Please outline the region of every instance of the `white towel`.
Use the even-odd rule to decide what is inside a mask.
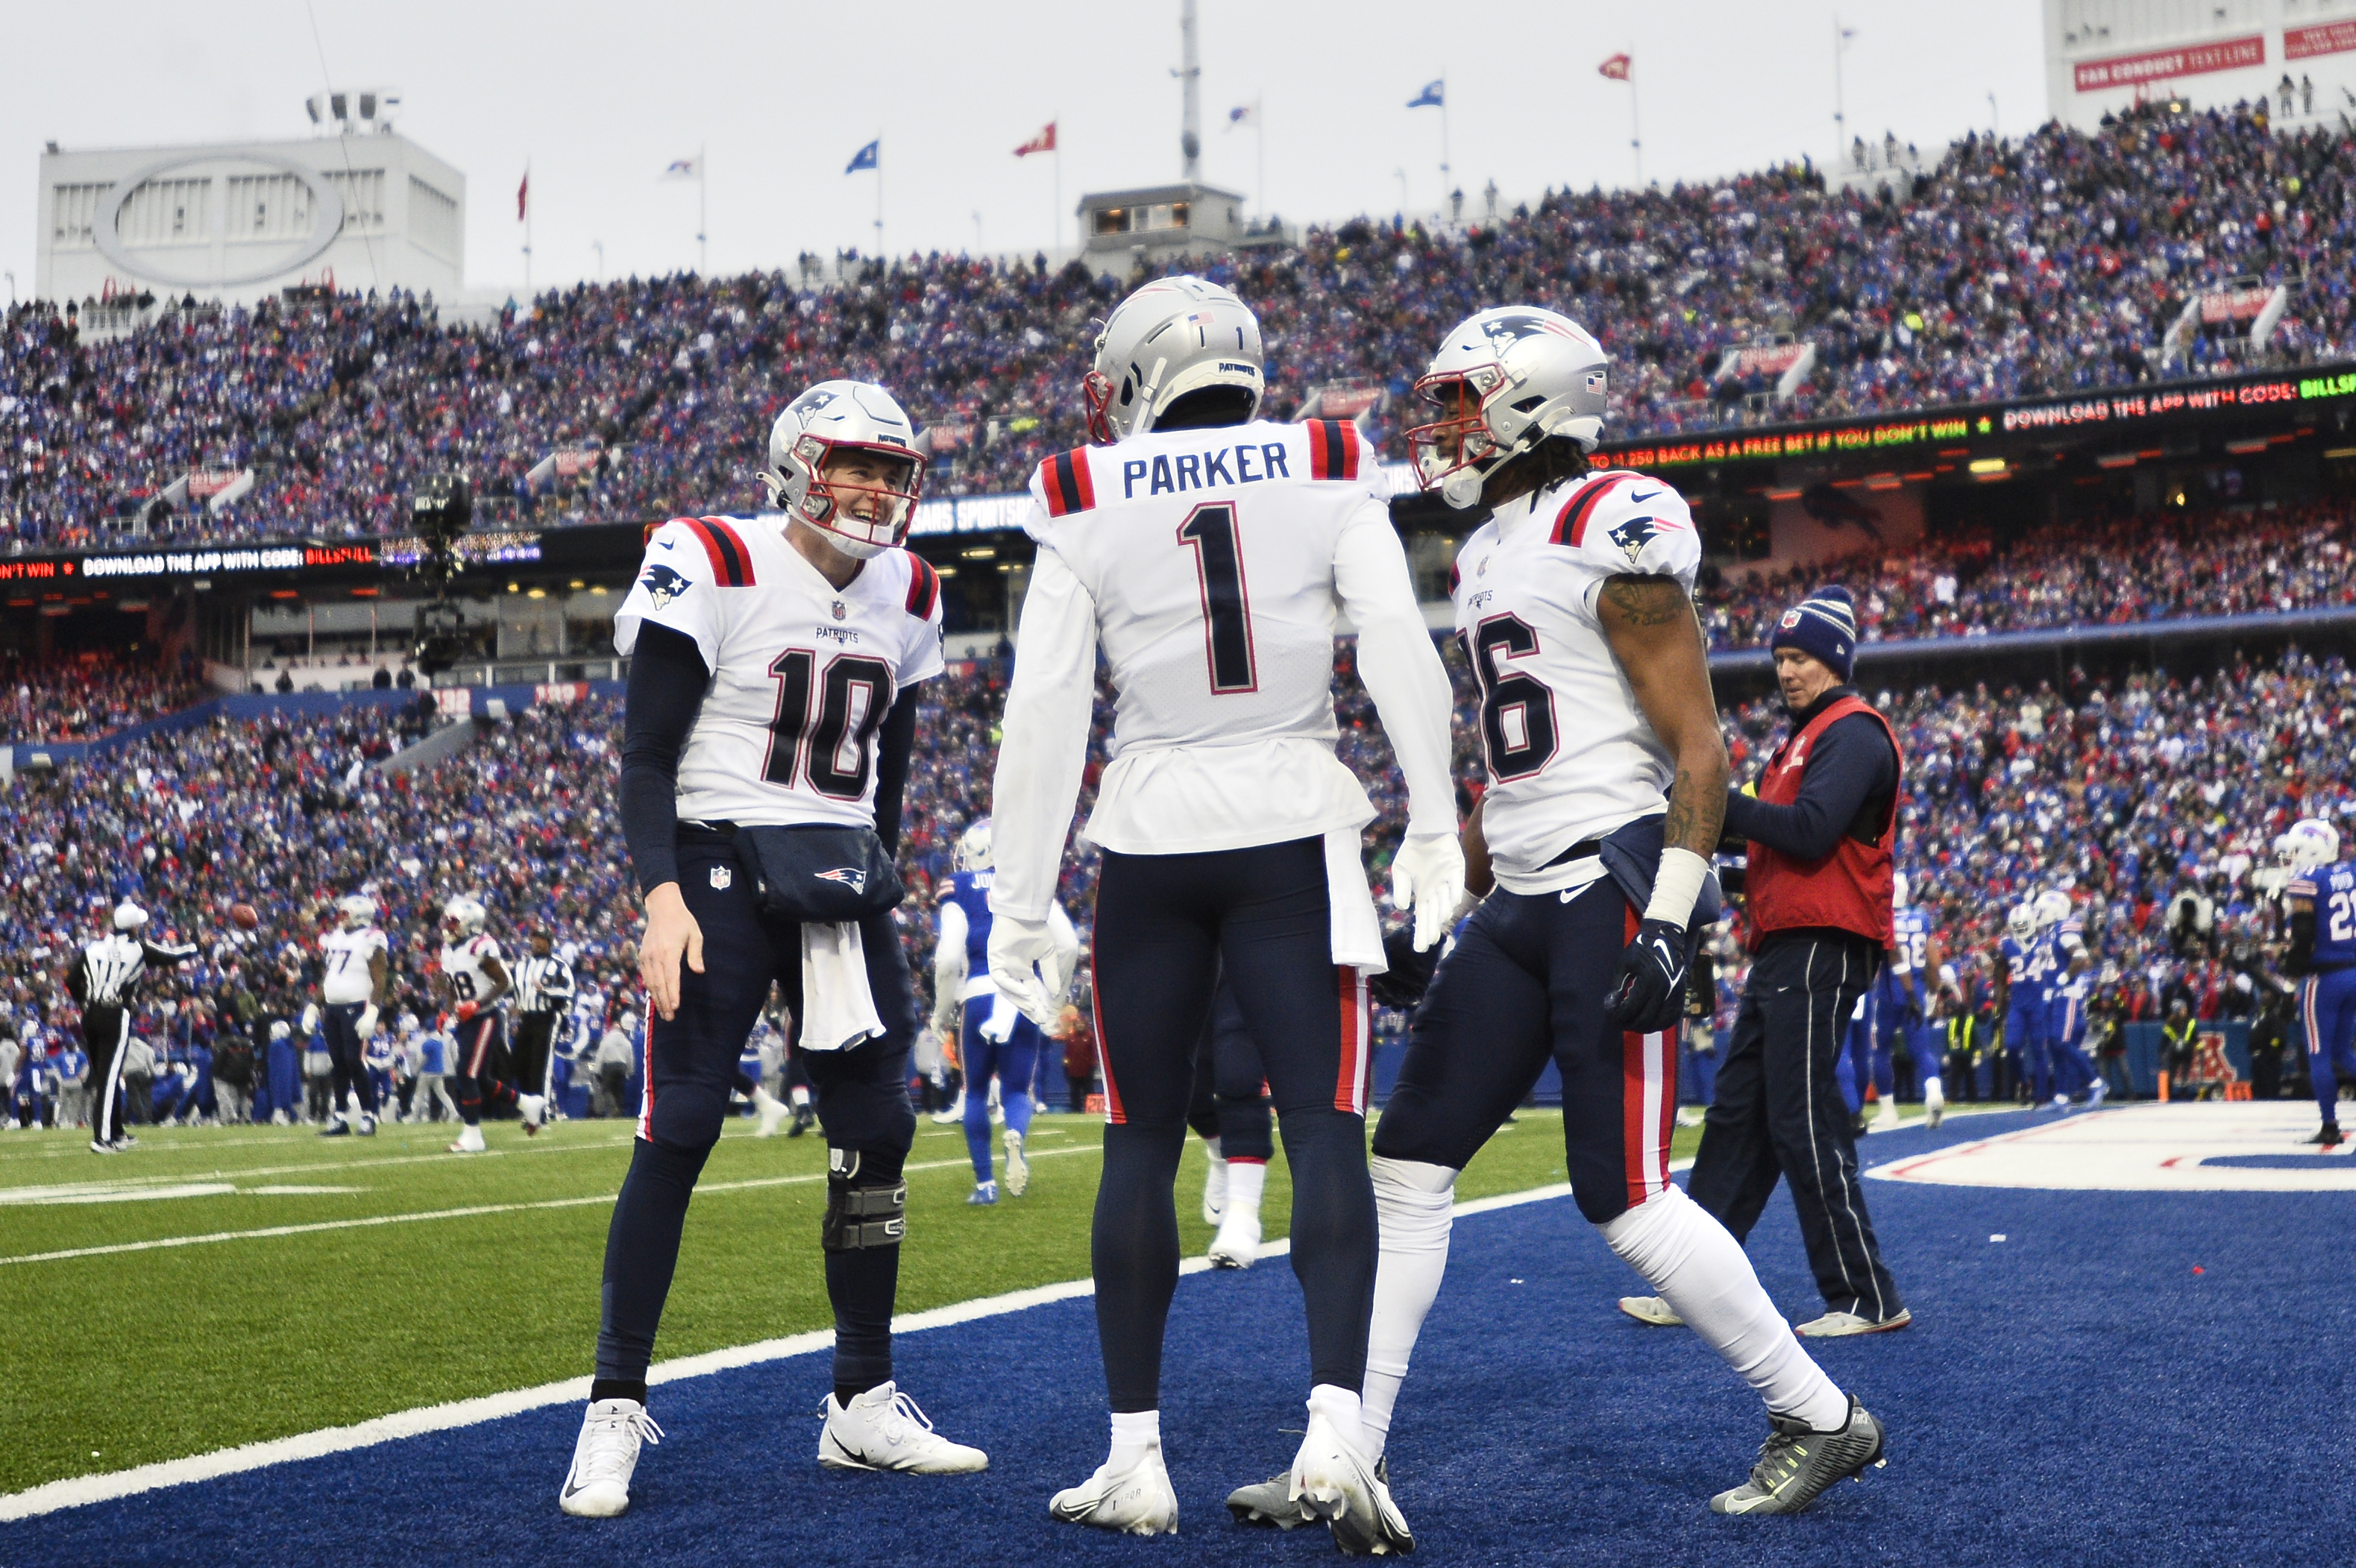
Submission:
[[[1367,977],[1387,970],[1379,922],[1363,863],[1360,829],[1355,827],[1328,831],[1323,837],[1328,881],[1332,957],[1336,965],[1355,965]]]
[[[846,1050],[886,1032],[872,997],[860,926],[853,923],[804,923],[800,928],[800,956],[803,1004],[799,1049],[816,1051]]]
[[[1013,1002],[1001,993],[993,992],[991,1012],[979,1029],[980,1034],[993,1044],[1004,1044],[1009,1040],[1021,1014]]]

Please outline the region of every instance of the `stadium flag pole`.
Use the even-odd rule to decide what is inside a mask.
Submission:
[[[1630,91],[1632,134],[1631,144],[1636,187],[1641,190],[1644,185],[1642,171],[1641,139],[1641,124],[1637,93],[1638,90],[1632,62],[1627,81]]]
[[[699,277],[708,277],[708,250],[707,246],[708,209],[707,191],[708,173],[705,146],[700,143],[696,166],[699,189]]]
[[[1268,214],[1265,199],[1265,136],[1264,97],[1256,95],[1252,117],[1256,145],[1257,165],[1255,198],[1262,222],[1266,221]]]
[[[1053,171],[1053,217],[1049,251],[1051,255],[1061,247],[1061,202],[1060,126],[1061,115],[1059,108],[1052,123],[1057,127],[1056,145],[1051,150]]]
[[[1442,176],[1440,197],[1444,203],[1447,199],[1451,182],[1449,116],[1445,77],[1443,73],[1440,102],[1442,129],[1442,156],[1440,166]]]

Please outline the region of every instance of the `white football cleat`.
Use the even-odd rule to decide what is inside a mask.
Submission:
[[[1156,1441],[1135,1466],[1115,1474],[1108,1461],[1081,1485],[1057,1492],[1050,1500],[1050,1516],[1058,1520],[1145,1536],[1177,1532],[1178,1503],[1164,1465],[1161,1445]]]
[[[518,1100],[520,1120],[527,1136],[536,1136],[544,1124],[546,1101],[544,1096],[519,1094]]]
[[[1655,1327],[1683,1327],[1685,1321],[1661,1296],[1622,1296],[1616,1305],[1622,1312],[1642,1323]]]
[[[448,1152],[455,1154],[465,1154],[485,1152],[487,1147],[479,1125],[465,1125],[456,1140],[448,1147]]]
[[[1009,1197],[1021,1197],[1027,1189],[1030,1174],[1023,1149],[1024,1138],[1023,1134],[1009,1129],[1003,1136],[1005,1157],[1004,1190]]]
[[[2091,1111],[2100,1108],[2107,1096],[2107,1084],[2098,1077],[2089,1087],[2088,1098],[2084,1108]]]
[[[588,1405],[573,1460],[560,1494],[562,1511],[577,1517],[607,1518],[622,1515],[628,1506],[628,1488],[642,1443],[659,1445],[662,1432],[637,1401],[613,1398]]]
[[[1228,1163],[1222,1155],[1213,1152],[1208,1154],[1203,1198],[1202,1211],[1205,1222],[1215,1227],[1222,1223],[1226,1209],[1228,1182]]]
[[[1325,1415],[1313,1410],[1291,1473],[1290,1496],[1305,1515],[1328,1522],[1336,1547],[1348,1556],[1406,1554],[1414,1551],[1414,1541],[1375,1467],[1342,1436]]]
[[[980,1449],[954,1443],[936,1434],[929,1420],[913,1400],[889,1381],[854,1398],[846,1408],[830,1392],[822,1409],[826,1420],[820,1435],[818,1457],[821,1465],[839,1469],[890,1470],[923,1474],[959,1474],[987,1469],[988,1456]]]
[[[1903,1328],[1911,1323],[1911,1309],[1901,1308],[1888,1318],[1878,1320],[1847,1312],[1829,1312],[1816,1319],[1794,1326],[1794,1333],[1803,1338],[1836,1338],[1886,1332]]]
[[[753,1099],[758,1112],[758,1125],[755,1136],[765,1138],[776,1136],[781,1125],[792,1115],[792,1107],[764,1090],[756,1090]]]
[[[1901,1118],[1894,1098],[1884,1097],[1879,1100],[1879,1107],[1875,1119],[1875,1131],[1894,1130],[1900,1126]]]
[[[1927,1128],[1936,1129],[1943,1121],[1946,1102],[1943,1089],[1935,1080],[1926,1086],[1924,1124]]]
[[[1249,1268],[1256,1262],[1261,1236],[1259,1215],[1237,1210],[1226,1215],[1207,1252],[1207,1260],[1214,1268],[1241,1270]]]
[[[937,1125],[950,1125],[962,1121],[964,1114],[965,1095],[961,1090],[954,1102],[948,1108],[933,1113],[931,1120]]]

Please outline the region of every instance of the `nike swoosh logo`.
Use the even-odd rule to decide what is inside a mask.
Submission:
[[[1632,504],[1640,504],[1655,497],[1663,493],[1660,489],[1642,495],[1631,494],[1628,498]]]
[[[585,1486],[576,1485],[569,1476],[561,1497],[567,1499],[577,1494],[585,1489]]]
[[[668,539],[658,541],[658,548],[669,550],[675,548],[676,541]]]

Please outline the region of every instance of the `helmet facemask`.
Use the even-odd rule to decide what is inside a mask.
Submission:
[[[925,459],[897,447],[833,441],[807,431],[797,437],[784,457],[781,470],[763,470],[760,476],[772,492],[772,503],[792,518],[825,533],[832,544],[852,557],[864,560],[904,542],[920,496]],[[870,475],[851,475],[839,471],[862,464],[873,470]]]
[[[1422,489],[1438,488],[1449,505],[1462,511],[1478,504],[1486,477],[1512,455],[1515,449],[1501,441],[1490,423],[1488,401],[1505,384],[1503,368],[1493,364],[1466,371],[1427,375],[1414,384],[1414,393],[1433,403],[1442,417],[1408,431],[1411,458]]]

